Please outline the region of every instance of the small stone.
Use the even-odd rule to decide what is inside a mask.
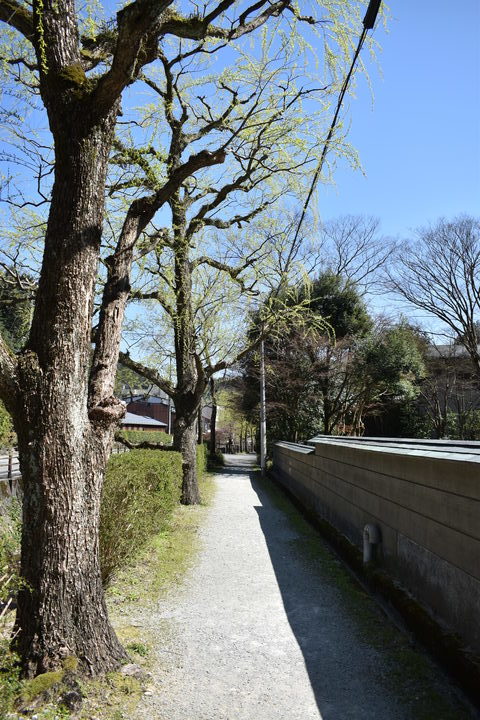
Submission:
[[[62,702],[70,711],[75,712],[79,711],[81,709],[83,701],[83,696],[78,692],[73,690],[66,693],[62,696]]]
[[[122,674],[129,677],[133,677],[141,680],[144,676],[144,671],[140,666],[136,664],[131,663],[123,666],[120,671]]]

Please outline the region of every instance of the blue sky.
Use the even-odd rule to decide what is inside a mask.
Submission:
[[[379,55],[380,75],[377,68],[370,66],[374,100],[365,80],[359,82],[356,99],[349,99],[347,116],[351,124],[349,140],[359,152],[366,175],[352,171],[346,163],[339,164],[335,173],[335,187],[321,187],[318,194],[320,215],[325,219],[347,213],[373,215],[380,218],[383,234],[408,237],[411,229],[435,221],[439,216],[451,217],[463,213],[480,215],[480,6],[479,0],[462,0],[456,3],[445,0],[396,0],[389,3],[391,15],[387,34],[381,26],[375,30],[375,37],[384,49]]]
[[[480,215],[480,6],[479,0],[391,0],[388,32],[380,24],[373,33],[383,49],[378,58],[378,67],[368,62],[374,98],[364,78],[359,80],[356,98],[349,98],[346,104],[346,118],[350,125],[348,140],[359,151],[365,173],[354,172],[346,162],[339,162],[334,174],[335,186],[320,186],[318,194],[320,216],[325,219],[348,213],[373,215],[381,219],[383,234],[406,237],[414,227],[435,221],[440,216],[452,217],[461,213]],[[106,0],[107,15],[114,10],[117,0]],[[369,59],[365,48],[361,57]]]

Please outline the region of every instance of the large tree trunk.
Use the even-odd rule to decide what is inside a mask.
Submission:
[[[332,435],[332,426],[333,414],[331,408],[331,403],[329,395],[329,387],[322,391],[323,399],[323,414],[324,424],[323,433],[326,435]]]
[[[24,488],[22,551],[22,576],[28,584],[18,597],[16,646],[23,660],[27,674],[33,675],[58,667],[66,656],[76,656],[85,670],[94,674],[114,669],[126,656],[109,624],[101,580],[98,552],[98,524],[101,489],[106,459],[105,446],[85,428],[76,435],[77,445],[67,439],[68,432],[64,435],[65,443],[47,443],[45,437],[35,440],[32,449],[25,445],[25,438],[20,442],[21,466]],[[44,444],[43,450],[37,451]]]
[[[206,384],[206,380],[200,360],[196,354],[194,313],[192,306],[192,269],[189,257],[189,240],[185,237],[186,211],[178,192],[172,198],[171,204],[175,243],[175,282],[176,314],[174,326],[176,370],[177,381],[175,395],[175,403],[176,419],[174,423],[173,448],[182,453],[183,475],[181,501],[184,505],[198,504],[200,500],[196,467],[196,434],[195,423]]]
[[[21,573],[27,584],[19,595],[16,625],[16,642],[26,671],[31,675],[57,667],[67,655],[77,656],[85,669],[94,674],[115,668],[125,655],[108,622],[100,574],[98,550],[98,523],[102,482],[112,443],[113,427],[121,411],[113,398],[102,398],[92,407],[88,407],[88,384],[91,350],[91,317],[102,227],[106,165],[116,113],[116,109],[96,125],[80,114],[73,118],[67,134],[57,127],[55,179],[46,237],[43,263],[29,341],[18,365],[19,395],[14,416],[19,442],[20,462],[24,489]]]
[[[200,496],[197,476],[196,457],[197,439],[196,434],[196,430],[194,421],[190,423],[186,422],[187,413],[180,413],[176,418],[174,423],[173,442],[173,448],[182,454],[182,485],[181,502],[187,505],[200,504]]]

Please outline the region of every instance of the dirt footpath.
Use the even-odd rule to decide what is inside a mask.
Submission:
[[[136,717],[157,720],[372,720],[458,720],[477,717],[463,702],[438,669],[399,632],[355,582],[330,550],[277,489],[248,475],[253,461],[249,456],[231,457],[225,472],[217,477],[218,490],[201,535],[202,551],[182,586],[160,603],[156,612],[137,618],[155,649],[153,678]]]

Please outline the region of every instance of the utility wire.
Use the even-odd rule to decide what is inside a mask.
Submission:
[[[306,199],[304,204],[293,242],[293,246],[296,243],[311,199],[320,176],[338,118],[345,95],[366,37],[368,30],[373,28],[381,4],[381,0],[370,0],[363,22],[363,30],[360,37],[348,72],[345,78],[340,92],[335,111],[326,140],[323,147],[322,154],[315,173]]]

